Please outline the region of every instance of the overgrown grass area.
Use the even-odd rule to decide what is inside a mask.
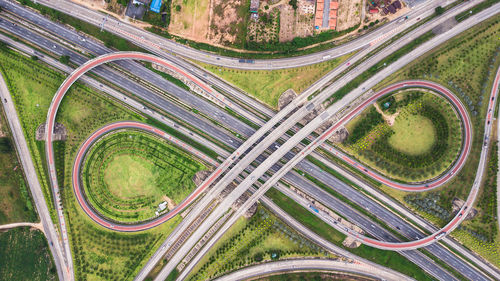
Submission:
[[[330,242],[363,258],[392,269],[402,273],[417,280],[433,280],[427,273],[413,263],[396,252],[392,251],[385,251],[363,245],[357,248],[348,248],[342,245],[342,243],[346,236],[325,223],[300,205],[280,192],[272,188],[265,194],[276,204],[282,209],[293,217],[302,224]]]
[[[48,16],[51,20],[56,21],[69,25],[73,27],[77,30],[83,32],[96,38],[102,41],[107,47],[111,47],[121,51],[131,51],[148,52],[142,48],[137,46],[131,42],[125,39],[104,30],[101,32],[100,28],[75,17],[69,15],[37,3],[36,4],[30,0],[20,0],[19,2],[23,5],[31,7],[39,11],[43,15]]]
[[[66,127],[68,135],[66,142],[55,142],[55,160],[61,192],[75,268],[76,280],[131,280],[147,259],[181,219],[176,217],[159,227],[139,233],[120,233],[111,231],[98,226],[84,214],[74,197],[71,182],[71,170],[77,149],[90,133],[106,124],[116,121],[125,120],[145,121],[144,117],[128,109],[82,85],[77,83],[70,90],[62,102],[56,120]],[[49,104],[55,92],[64,79],[63,75],[12,51],[0,51],[1,70],[7,82],[17,110],[47,202],[54,222],[55,220],[51,194],[46,176],[44,143],[35,139],[36,128],[45,121]]]
[[[379,89],[391,83],[405,79],[425,79],[437,82],[449,88],[459,97],[470,112],[473,127],[472,142],[472,149],[463,169],[447,184],[434,191],[420,194],[422,198],[428,197],[435,192],[440,193],[435,207],[417,208],[418,203],[410,198],[415,204],[410,204],[402,200],[401,202],[439,226],[443,226],[450,218],[443,219],[432,213],[438,210],[438,206],[453,215],[452,203],[455,198],[465,200],[475,179],[483,142],[484,120],[493,78],[500,63],[500,16],[496,16],[476,26],[440,46],[386,79],[375,88]],[[491,209],[490,202],[496,200],[496,193],[483,184],[475,206],[478,213],[474,218],[465,220],[462,224],[462,229],[455,231],[451,234],[466,246],[497,266],[500,266],[500,241],[496,225],[496,220],[491,218]],[[387,194],[392,194],[391,190],[386,190]]]
[[[308,66],[281,70],[241,70],[221,67],[200,63],[199,64],[204,68],[248,93],[255,98],[266,104],[274,109],[278,108],[278,100],[281,94],[288,89],[293,89],[298,95],[309,86],[327,73],[332,70],[350,57],[352,53],[335,59]]]
[[[10,135],[7,121],[2,108],[0,108],[0,224],[5,224],[15,222],[33,222],[37,220],[37,216],[23,174],[22,166],[18,160],[15,149],[15,145]]]
[[[383,104],[390,107],[382,110],[378,102],[361,113],[359,117],[346,125],[350,135],[344,143],[339,145],[341,149],[369,166],[394,179],[407,182],[424,181],[438,176],[448,169],[459,154],[462,142],[460,121],[452,107],[446,99],[429,93],[412,90],[397,93],[381,99],[393,101],[391,102],[384,101]]]
[[[46,239],[41,231],[31,229],[26,227],[16,228],[0,234],[0,280],[21,281],[27,280],[40,281],[49,281],[58,279],[56,270],[52,256]]]
[[[86,196],[95,209],[105,216],[118,221],[129,222],[136,222],[150,219],[155,216],[155,212],[163,213],[168,211],[183,200],[196,187],[192,179],[198,171],[206,169],[204,165],[183,151],[160,138],[143,132],[130,130],[114,132],[103,137],[91,147],[87,154],[82,171],[82,181]],[[168,206],[165,210],[158,209],[161,202],[168,202]]]
[[[334,257],[287,226],[263,207],[259,207],[256,214],[250,219],[241,217],[209,251],[200,261],[195,267],[187,280],[207,280],[244,266],[267,261],[291,258],[299,256],[320,257]]]

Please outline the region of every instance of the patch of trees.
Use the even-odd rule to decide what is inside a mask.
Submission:
[[[65,64],[69,64],[70,60],[70,57],[68,55],[64,55],[60,57],[59,60],[61,63]]]
[[[435,13],[436,15],[440,15],[444,13],[445,11],[445,9],[443,7],[439,6],[435,8]]]
[[[432,215],[442,220],[442,221],[446,221],[450,218],[451,214],[448,210],[439,205],[440,199],[440,194],[436,192],[432,192],[434,193],[429,193],[424,196],[420,193],[415,194],[411,194],[404,197],[404,200],[409,204],[416,208],[416,209]]]
[[[498,158],[498,147],[496,141],[491,147],[490,158],[488,162],[487,171],[487,176],[483,187],[483,191],[480,198],[478,205],[481,209],[482,213],[480,219],[481,223],[489,225],[489,229],[487,237],[489,241],[494,240],[497,230],[496,214],[497,210],[496,192],[498,187],[497,186]]]
[[[357,25],[342,31],[328,30],[312,36],[304,37],[295,37],[292,41],[286,42],[274,42],[260,43],[252,41],[247,41],[244,47],[249,50],[262,51],[289,52],[315,44],[320,43],[331,40],[335,38],[356,30],[359,26],[359,24]]]
[[[377,112],[375,108],[371,107],[365,117],[357,123],[346,141],[347,144],[353,144],[368,134],[373,128],[382,123],[383,123],[383,119],[380,113]]]
[[[8,153],[12,151],[12,146],[10,141],[9,138],[0,138],[0,152],[4,153]]]

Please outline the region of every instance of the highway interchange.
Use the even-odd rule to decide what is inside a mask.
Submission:
[[[282,119],[278,117],[286,116],[288,112],[292,112],[294,109],[293,107],[292,109],[288,109],[288,110],[284,112],[282,116],[276,117],[276,119]],[[249,136],[247,135],[252,135],[254,133],[249,130],[246,135]],[[263,148],[267,149],[267,148],[272,146],[272,143],[270,144],[266,147],[266,145],[263,146]],[[243,150],[242,148],[241,151],[245,151],[245,150],[250,147],[248,146]],[[234,172],[233,177],[235,173],[236,175],[238,175],[240,173]],[[249,139],[248,141],[247,139],[247,142],[251,142],[253,141]],[[238,155],[238,153],[234,153],[231,155]],[[233,142],[234,142],[238,141],[233,138]],[[270,125],[265,129],[267,129],[272,126]],[[305,105],[304,108],[306,108],[306,112],[308,111]],[[237,146],[236,142],[233,146]],[[253,159],[249,159],[251,160],[247,160],[249,161],[253,161]],[[271,142],[274,142],[274,140],[271,140]],[[232,142],[228,141],[226,142],[230,143]],[[241,165],[244,166],[248,166],[246,165]],[[238,130],[238,128],[235,129]],[[254,138],[257,139],[257,137]],[[254,142],[256,141],[254,140],[253,140]],[[89,41],[91,40],[86,40]],[[232,122],[227,122],[230,123]],[[221,186],[223,185],[222,183]],[[295,104],[294,106],[296,106]],[[264,140],[266,140],[265,138]],[[229,157],[228,159],[230,159]],[[73,60],[73,57],[72,58]],[[273,132],[274,134],[274,131]],[[250,180],[249,181],[250,183]],[[208,197],[208,194],[207,195]]]

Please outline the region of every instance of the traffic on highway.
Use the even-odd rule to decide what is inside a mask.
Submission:
[[[80,80],[146,116],[167,125],[201,145],[211,149],[215,156],[209,156],[187,141],[150,124],[133,121],[119,121],[107,124],[88,135],[77,151],[71,171],[71,182],[76,201],[86,215],[104,231],[139,232],[156,227],[183,213],[179,223],[143,265],[133,280],[145,280],[156,267],[154,280],[163,280],[177,270],[178,280],[184,280],[202,259],[243,215],[259,201],[293,228],[336,255],[354,259],[352,263],[333,263],[304,259],[293,262],[279,262],[234,271],[220,280],[243,280],[247,275],[258,276],[260,271],[272,273],[294,268],[336,270],[395,280],[412,279],[402,274],[366,261],[317,237],[315,231],[302,226],[266,197],[266,191],[274,188],[338,231],[360,243],[378,249],[396,251],[435,278],[442,280],[458,280],[457,275],[473,280],[492,280],[500,276],[500,270],[449,236],[474,210],[486,173],[491,146],[494,139],[495,109],[500,89],[500,66],[496,71],[487,104],[478,165],[473,183],[465,200],[447,223],[438,229],[424,218],[404,214],[412,211],[388,196],[363,189],[377,189],[363,177],[402,192],[438,191],[462,172],[478,139],[473,133],[479,131],[462,99],[445,86],[431,80],[410,80],[398,81],[375,92],[370,90],[390,75],[470,28],[500,14],[500,3],[495,3],[462,21],[456,21],[454,17],[485,1],[427,0],[409,10],[404,17],[399,17],[352,40],[317,53],[273,59],[233,58],[192,48],[107,16],[74,2],[63,0],[37,0],[43,5],[68,15],[78,15],[81,20],[126,39],[152,53],[114,51],[107,45],[40,14],[14,1],[0,0],[0,29],[9,35],[0,34],[0,39],[10,47],[69,74],[56,91],[48,109],[45,126],[45,162],[54,206],[47,206],[23,134],[18,118],[5,82],[0,81],[1,96],[13,129],[23,168],[32,174],[26,175],[56,263],[60,280],[76,280],[74,244],[64,199],[66,193],[60,185],[54,145],[56,120],[63,100],[70,88]],[[398,92],[421,89],[444,98],[450,103],[461,124],[461,148],[452,164],[439,176],[420,182],[399,182],[370,167],[327,142],[339,129],[380,99]],[[135,130],[158,136],[211,167],[209,175],[181,202],[150,219],[131,223],[116,221],[103,215],[89,202],[82,183],[82,172],[89,150],[103,138],[119,130]],[[274,70],[309,65],[337,58],[348,53],[352,56],[313,83],[277,112],[230,83],[196,65],[193,60],[224,67],[248,70]],[[411,49],[337,99],[331,97],[389,56],[432,29],[435,33],[430,39]],[[361,233],[332,218],[331,213],[315,205],[315,201],[362,229]],[[187,87],[166,80],[157,68],[162,67]],[[324,155],[335,157],[358,173],[348,172]],[[335,170],[342,176],[323,171],[311,158]],[[70,62],[65,65],[57,62],[57,56],[67,56]],[[357,189],[345,179],[354,178],[359,183]],[[449,5],[441,16],[435,8]],[[440,259],[443,265],[433,264],[430,257]],[[350,200],[349,204],[338,199],[339,195]],[[435,31],[448,24],[447,30]],[[321,184],[333,190],[327,192]],[[422,227],[423,221],[432,227]],[[202,246],[193,252],[194,245]],[[365,266],[355,270],[356,264]],[[366,217],[371,212],[376,218]]]

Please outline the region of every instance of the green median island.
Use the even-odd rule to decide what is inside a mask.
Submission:
[[[151,134],[136,130],[120,130],[105,135],[94,144],[87,153],[81,173],[81,177],[86,197],[92,207],[102,215],[110,219],[122,222],[137,222],[147,220],[167,212],[172,209],[196,188],[194,180],[196,173],[206,169],[205,165],[165,140]]]
[[[381,98],[345,126],[350,133],[345,141],[339,145],[341,149],[383,174],[398,181],[407,182],[414,182],[423,181],[434,178],[442,174],[452,165],[459,155],[462,143],[461,122],[454,108],[444,97],[426,90],[412,89],[389,94],[389,95]]]

